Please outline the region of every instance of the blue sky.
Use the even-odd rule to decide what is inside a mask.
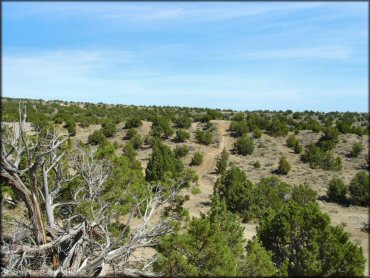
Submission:
[[[56,2],[40,3],[4,2],[3,10],[3,96],[143,105],[167,105],[227,108],[238,110],[272,110],[359,111],[368,111],[368,4],[364,2],[277,2],[230,2],[112,2],[108,3],[98,2]]]

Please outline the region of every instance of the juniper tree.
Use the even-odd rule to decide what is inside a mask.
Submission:
[[[217,161],[216,166],[216,172],[221,175],[225,173],[227,168],[228,164],[229,155],[225,147],[221,153],[220,157]]]

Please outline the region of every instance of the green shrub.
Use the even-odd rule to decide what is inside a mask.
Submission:
[[[321,161],[320,166],[323,170],[325,170],[340,171],[342,168],[342,159],[339,157],[334,158],[331,154],[327,153],[325,153]]]
[[[216,173],[220,174],[224,174],[226,171],[228,164],[229,155],[225,147],[221,153],[220,157],[217,161],[216,166]]]
[[[176,158],[184,157],[185,156],[189,153],[189,147],[186,145],[182,145],[180,146],[176,146],[174,149],[174,153]]]
[[[215,185],[215,193],[219,195],[221,199],[225,200],[227,206],[230,211],[234,212],[242,212],[246,211],[249,207],[253,196],[253,186],[252,181],[248,180],[244,172],[240,169],[234,166],[232,166],[225,174],[218,179]]]
[[[127,138],[130,139],[139,133],[137,131],[135,128],[129,128],[126,135]]]
[[[346,196],[348,189],[344,182],[344,180],[340,178],[334,178],[330,181],[327,193],[329,199],[335,202],[342,203],[346,201]]]
[[[258,159],[254,164],[253,163],[254,168],[258,169],[262,166],[261,165],[259,161]]]
[[[161,142],[161,139],[157,137],[151,135],[147,135],[145,138],[145,143],[151,146],[152,148],[156,142]]]
[[[211,132],[212,131],[206,130],[208,131],[196,130],[195,137],[199,144],[209,145],[213,143],[213,136]]]
[[[141,147],[143,143],[143,139],[142,139],[141,135],[137,134],[133,136],[130,140],[131,143],[136,150],[140,148]]]
[[[174,120],[175,123],[177,128],[189,129],[191,127],[191,123],[192,123],[191,119],[185,115],[182,115],[180,116]]]
[[[196,195],[200,193],[201,193],[201,191],[199,187],[197,186],[193,186],[191,189],[191,193],[194,195]]]
[[[102,131],[106,138],[107,137],[113,137],[114,135],[117,131],[115,123],[114,123],[110,121],[107,121],[102,124]]]
[[[245,119],[245,117],[244,113],[240,112],[236,113],[233,117],[232,120],[235,121],[239,122]]]
[[[198,151],[199,152],[195,152],[192,158],[190,165],[193,166],[198,166],[202,164],[203,160],[203,155],[202,153]]]
[[[142,122],[140,118],[136,117],[131,117],[133,118],[128,118],[125,123],[125,128],[127,129],[132,128],[136,128],[142,126],[143,123]]]
[[[267,251],[260,243],[256,237],[252,240],[248,241],[246,248],[247,253],[243,262],[242,263],[242,268],[241,272],[243,277],[267,277],[276,276],[276,269],[272,261],[272,252]]]
[[[289,129],[286,123],[283,121],[276,117],[274,117],[271,122],[267,129],[270,134],[275,137],[280,136],[285,136],[288,134],[289,130]]]
[[[337,129],[333,127],[329,127],[327,128],[326,128],[325,132],[319,139],[316,145],[322,149],[324,151],[332,150],[339,141],[338,137],[339,133]]]
[[[232,121],[230,124],[229,130],[235,134],[235,136],[239,137],[246,134],[249,130],[249,127],[245,119],[244,119],[240,121]]]
[[[350,133],[351,131],[351,126],[352,124],[348,122],[344,121],[339,121],[338,123],[337,121],[336,127],[339,131],[340,133],[345,134]]]
[[[366,130],[362,129],[362,128],[357,126],[353,126],[351,129],[351,133],[355,134],[361,137],[365,134],[366,134]]]
[[[270,176],[272,177],[262,178],[256,186],[249,187],[249,196],[243,202],[246,207],[242,214],[243,220],[248,221],[254,219],[260,219],[264,217],[270,209],[271,210],[278,211],[288,200],[292,193],[292,187],[288,184],[282,181],[276,176]]]
[[[81,128],[85,128],[89,127],[91,123],[90,120],[86,117],[81,117],[79,120],[79,125]]]
[[[294,151],[296,154],[300,154],[302,151],[302,147],[299,143],[298,141],[297,141],[294,146]]]
[[[317,198],[317,193],[306,183],[293,187],[292,196],[291,200],[301,205],[307,204],[307,203],[311,202],[315,202]]]
[[[70,135],[71,136],[75,136],[76,134],[76,122],[74,120],[70,119],[71,120],[67,120],[64,126],[67,130]]]
[[[106,141],[106,137],[105,136],[101,130],[97,130],[88,136],[88,143],[94,145],[96,145],[104,143]]]
[[[234,146],[234,148],[238,154],[243,155],[245,155],[252,154],[254,149],[254,144],[253,140],[245,135],[241,136],[236,142]]]
[[[166,145],[160,142],[156,142],[153,147],[153,151],[149,160],[146,170],[146,180],[151,181],[157,181],[165,179],[165,174],[168,173],[175,177],[183,171],[184,167],[181,161],[175,157],[175,155],[171,149]]]
[[[151,130],[151,135],[158,137],[169,138],[174,132],[170,125],[170,120],[164,117],[156,117],[158,118],[154,119],[153,124]]]
[[[298,141],[294,135],[289,135],[286,141],[288,147],[291,148],[295,146],[298,142]]]
[[[253,131],[253,137],[256,139],[261,138],[262,134],[261,130],[259,128],[255,128]]]
[[[113,157],[115,153],[116,147],[115,145],[107,141],[103,144],[100,144],[98,147],[97,151],[95,155],[96,158],[101,159],[103,158],[108,159]]]
[[[212,116],[211,115],[207,113],[208,114],[205,114],[201,115],[200,120],[202,123],[207,123],[211,121],[212,120]]]
[[[240,275],[239,270],[239,264],[243,255],[243,231],[236,216],[227,210],[225,204],[219,201],[212,201],[212,206],[208,214],[200,218],[192,218],[181,232],[169,233],[161,238],[159,242],[158,251],[159,255],[154,264],[154,270],[158,273],[162,273],[167,277],[178,277],[182,276],[189,277],[215,277],[236,276]]]
[[[311,169],[312,168],[313,169],[320,168],[320,164],[322,160],[324,153],[320,148],[313,144],[311,144],[307,149],[304,154],[301,155],[301,160],[304,162],[308,162]]]
[[[359,155],[363,150],[363,148],[364,148],[362,143],[360,142],[355,142],[352,146],[352,148],[350,154],[351,157],[358,157]]]
[[[295,202],[287,202],[279,211],[269,211],[268,215],[262,218],[257,233],[257,238],[259,238],[263,247],[268,251],[272,252],[272,259],[274,264],[278,270],[277,276],[293,277],[300,276],[329,276],[333,277],[342,276],[360,277],[364,275],[365,265],[366,260],[360,247],[352,243],[347,233],[340,227],[334,227],[330,225],[330,219],[328,215],[321,212],[317,203],[312,202],[302,205]]]
[[[290,164],[287,160],[285,156],[282,156],[279,161],[279,165],[277,170],[277,174],[278,173],[282,175],[287,175],[291,169],[291,165]]]
[[[134,161],[136,159],[137,153],[137,152],[131,142],[129,142],[124,146],[123,151],[123,155],[127,157],[130,161]]]
[[[321,125],[317,121],[312,119],[308,119],[308,120],[305,125],[305,129],[310,130],[317,133],[321,131]]]
[[[340,157],[338,157],[334,158],[331,154],[325,151],[324,151],[319,147],[313,144],[311,144],[305,152],[305,153],[301,155],[301,160],[304,162],[308,162],[310,166],[310,168],[315,169],[320,168],[325,170],[329,170],[338,171],[342,169],[342,161]]]
[[[349,187],[349,191],[351,199],[351,202],[357,205],[365,206],[369,206],[370,201],[370,197],[369,190],[370,192],[369,179],[369,173],[366,171],[359,171],[361,172],[357,173],[350,183]]]
[[[178,142],[184,142],[190,138],[190,136],[189,132],[186,131],[182,129],[178,129],[176,132],[176,134],[175,141]]]

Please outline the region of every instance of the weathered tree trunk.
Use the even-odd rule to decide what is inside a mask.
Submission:
[[[28,210],[29,216],[31,223],[34,228],[34,234],[35,240],[38,245],[46,244],[46,236],[44,224],[42,219],[41,208],[38,194],[37,187],[33,186],[32,190],[29,190],[22,181],[20,177],[13,171],[10,170],[8,165],[2,161],[1,166],[1,177],[4,183],[12,187],[19,195],[25,203]]]
[[[49,190],[48,175],[45,164],[43,166],[43,184],[44,188],[45,206],[49,224],[52,227],[56,226],[55,225],[55,221],[53,211],[52,203],[52,199],[50,195]]]

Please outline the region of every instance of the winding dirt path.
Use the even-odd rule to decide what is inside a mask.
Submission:
[[[190,199],[184,205],[185,208],[189,210],[190,216],[200,216],[200,213],[205,213],[209,209],[210,201],[210,196],[213,192],[213,188],[214,184],[217,179],[217,175],[214,173],[218,156],[222,152],[223,148],[230,149],[232,144],[232,138],[228,137],[227,131],[229,127],[230,121],[214,120],[212,122],[216,128],[218,133],[217,137],[219,142],[216,147],[212,147],[201,145],[199,145],[199,149],[203,154],[203,162],[199,167],[194,168],[197,173],[199,177],[199,186],[201,193],[195,195],[191,194],[189,195]]]

